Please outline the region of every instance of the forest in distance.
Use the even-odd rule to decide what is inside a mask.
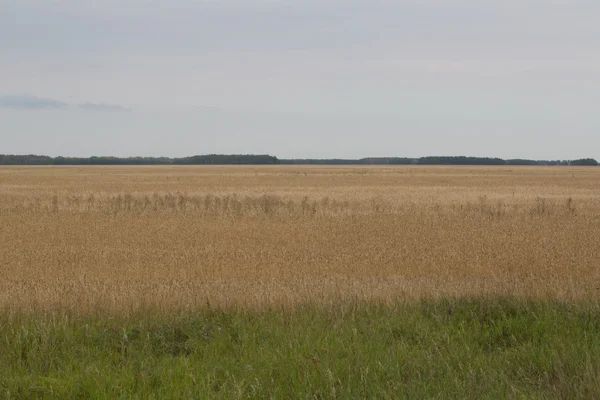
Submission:
[[[22,155],[0,154],[0,165],[485,165],[498,166],[502,165],[577,166],[599,166],[598,161],[592,158],[587,158],[572,160],[547,160],[507,159],[483,157],[449,156],[432,156],[416,158],[398,157],[375,157],[356,159],[282,159],[269,155],[253,155],[249,154],[229,155],[218,154],[198,155],[180,158],[158,157],[115,157],[107,156],[95,157],[53,157],[41,155]]]

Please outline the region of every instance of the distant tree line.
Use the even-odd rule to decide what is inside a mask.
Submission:
[[[409,158],[387,157],[377,157],[373,158],[353,159],[284,159],[280,160],[280,164],[301,165],[305,164],[324,165],[394,165],[407,165],[416,164],[416,159]]]
[[[180,158],[154,157],[130,157],[126,158],[114,157],[91,157],[87,158],[77,157],[54,157],[34,155],[0,155],[0,165],[237,165],[256,165],[279,164],[279,160],[275,157],[267,155],[220,155],[212,154],[210,155],[202,155]]]
[[[279,164],[277,157],[266,155],[217,155],[214,154],[210,155],[199,155],[190,157],[174,159],[173,160],[172,164],[212,165],[260,165]]]
[[[591,158],[574,160],[538,160],[516,159],[505,160],[498,158],[475,157],[455,156],[429,156],[431,157],[411,158],[383,157],[379,158],[347,159],[284,159],[280,160],[280,164],[292,164],[299,165],[303,164],[332,165],[415,165],[558,165],[589,166],[598,166],[599,164],[596,160]]]
[[[512,159],[506,160],[498,158],[474,157],[467,157],[461,156],[455,157],[439,156],[415,158],[385,157],[380,157],[356,159],[281,159],[268,155],[222,155],[212,154],[178,158],[156,157],[130,157],[126,158],[114,157],[54,157],[35,155],[0,155],[0,165],[269,165],[274,164],[303,165],[307,164],[316,165],[549,165],[597,166],[600,164],[594,159],[590,158],[574,160],[540,160]]]

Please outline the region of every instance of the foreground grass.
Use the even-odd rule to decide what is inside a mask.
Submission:
[[[420,398],[592,398],[600,396],[600,305],[596,303],[572,305],[550,301],[483,300],[432,301],[413,304],[380,305],[363,303],[333,306],[307,306],[291,311],[281,309],[262,311],[204,309],[171,316],[150,312],[128,317],[17,316],[0,315],[0,398],[157,398]]]

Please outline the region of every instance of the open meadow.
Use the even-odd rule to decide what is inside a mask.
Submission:
[[[204,398],[209,397],[300,398],[495,397],[592,398],[600,395],[600,167],[318,166],[75,166],[71,167],[1,167],[0,176],[0,398]]]
[[[0,169],[1,266],[4,279],[0,283],[0,307],[8,312],[68,310],[77,313],[104,311],[124,313],[147,307],[172,310],[204,305],[258,307],[354,299],[385,300],[501,295],[570,300],[600,298],[600,168],[519,167],[243,167],[223,166],[215,167],[33,167]]]

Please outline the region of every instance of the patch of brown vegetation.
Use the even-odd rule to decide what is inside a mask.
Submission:
[[[571,300],[600,298],[600,168],[541,167],[205,167],[0,167],[0,308],[9,311],[129,312],[145,307],[173,310],[203,305],[259,307],[358,299],[385,300],[500,295]]]

